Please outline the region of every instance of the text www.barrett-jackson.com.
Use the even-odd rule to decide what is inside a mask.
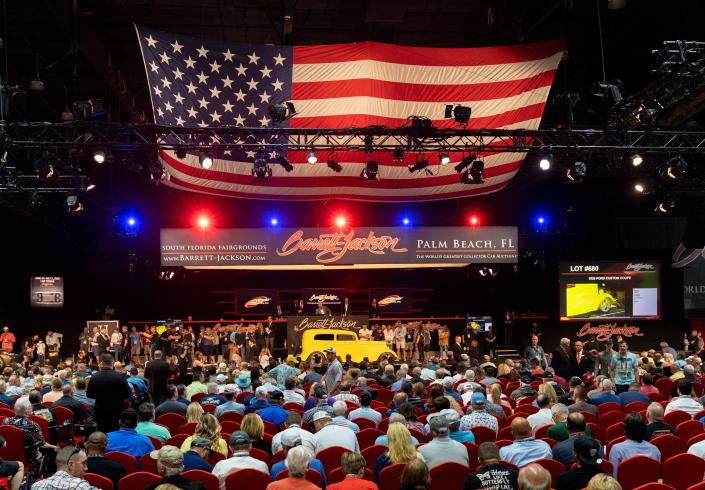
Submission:
[[[262,262],[266,261],[266,256],[262,255],[221,254],[185,254],[162,256],[162,260],[164,263],[203,262],[207,263],[214,262]]]

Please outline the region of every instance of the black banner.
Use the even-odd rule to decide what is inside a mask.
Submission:
[[[64,290],[63,277],[59,276],[31,276],[30,297],[30,303],[32,307],[38,307],[43,308],[48,307],[59,308],[64,306]]]
[[[287,345],[289,353],[292,353],[295,346],[300,346],[302,332],[311,329],[317,329],[328,330],[332,329],[347,330],[357,332],[363,325],[367,325],[369,320],[368,316],[360,315],[344,316],[291,316],[287,317]]]
[[[409,288],[370,288],[369,293],[370,302],[375,298],[377,305],[377,314],[392,313],[408,313],[411,309],[411,292]]]
[[[242,315],[246,314],[275,315],[277,310],[278,300],[278,291],[273,289],[241,289],[236,291],[236,310],[238,314]]]
[[[342,313],[342,305],[345,295],[345,290],[341,288],[306,288],[302,290],[302,298],[304,301],[304,312],[308,314],[315,314],[319,302],[323,303],[324,306],[330,309],[331,313],[334,315]]]

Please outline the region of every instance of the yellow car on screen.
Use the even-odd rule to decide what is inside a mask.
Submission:
[[[311,356],[316,355],[325,358],[324,350],[330,347],[335,348],[337,355],[344,361],[349,354],[353,362],[361,362],[366,356],[370,362],[375,362],[396,357],[394,352],[389,349],[384,341],[361,341],[355,331],[332,329],[312,329],[302,331],[302,348],[301,359],[308,361]]]
[[[610,292],[596,284],[568,284],[566,291],[566,313],[567,317],[579,317],[595,311],[599,311],[603,313],[607,313],[613,308],[619,306],[619,302]]]

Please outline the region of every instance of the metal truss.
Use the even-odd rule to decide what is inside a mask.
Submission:
[[[63,175],[50,178],[32,174],[23,174],[13,167],[2,167],[0,170],[0,192],[20,192],[31,191],[45,193],[60,192],[58,193],[90,190],[91,183],[88,177],[84,175]]]
[[[363,150],[369,152],[392,151],[400,148],[408,151],[429,152],[523,152],[527,151],[624,155],[635,152],[663,154],[705,154],[705,131],[612,130],[592,129],[543,129],[535,130],[513,129],[448,129],[403,127],[399,128],[376,127],[332,129],[219,127],[197,128],[185,128],[148,125],[80,121],[68,123],[46,123],[10,124],[0,127],[0,142],[6,150],[40,150],[101,149],[118,151],[139,150],[176,150],[191,151],[203,149],[215,150],[258,149],[299,150]]]

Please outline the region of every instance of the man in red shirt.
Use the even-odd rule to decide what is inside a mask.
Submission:
[[[12,352],[14,343],[17,341],[13,333],[9,332],[9,326],[3,326],[3,332],[0,336],[0,348],[7,351]]]
[[[364,479],[366,464],[364,457],[358,453],[348,452],[342,455],[341,460],[342,469],[345,476],[343,481],[328,486],[327,490],[377,490],[378,488],[374,482]]]

